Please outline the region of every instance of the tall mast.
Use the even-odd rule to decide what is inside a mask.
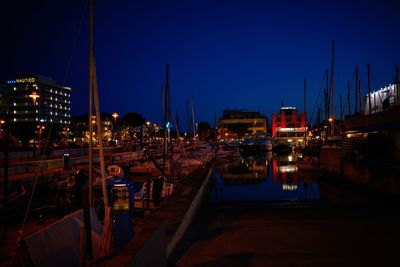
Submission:
[[[332,40],[332,61],[331,78],[331,88],[332,94],[331,92],[332,104],[332,122],[331,135],[334,135],[334,127],[335,127],[334,123],[335,119],[334,108],[334,48],[335,42],[336,41]]]
[[[163,169],[165,173],[165,164],[167,151],[168,143],[168,139],[167,141],[168,136],[167,129],[167,122],[169,114],[168,115],[169,107],[169,65],[167,62],[166,67],[166,83],[164,93],[164,132],[163,151]]]
[[[196,135],[196,130],[197,130],[196,128],[195,119],[194,106],[192,97],[190,97],[191,102],[192,114],[192,118],[193,132],[193,136],[195,139]]]
[[[325,99],[325,120],[328,121],[329,116],[330,112],[329,105],[330,107],[329,92],[329,81],[328,70],[326,70],[326,82]]]
[[[92,163],[93,153],[92,155],[93,146],[92,142],[93,138],[93,116],[92,112],[93,108],[93,82],[94,74],[93,69],[94,47],[94,0],[90,0],[89,29],[89,116],[88,120],[89,130],[89,151],[88,155],[89,171],[89,183],[88,181],[89,189],[89,206],[92,206],[93,192],[93,187],[91,182],[92,172]]]
[[[356,84],[355,89],[356,90],[355,93],[355,113],[358,112],[359,112],[358,101],[359,88],[358,73],[358,66],[356,66],[355,73],[355,80]],[[361,113],[360,114],[361,116]]]
[[[347,95],[348,113],[349,117],[351,114],[350,99],[350,84],[348,80],[347,82],[347,89],[348,87]]]
[[[369,104],[368,106],[369,110],[369,114],[370,116],[372,111],[371,108],[372,108],[371,101],[371,90],[370,75],[370,64],[367,64],[368,78],[368,99]]]
[[[307,113],[306,98],[306,93],[307,81],[305,76],[304,79],[304,107],[305,119],[306,117],[305,121],[307,122]]]
[[[92,151],[93,129],[92,115],[93,103],[94,67],[94,0],[89,0],[89,62],[89,116],[88,120],[89,130],[89,150],[88,161],[89,165],[88,186],[88,195],[83,194],[83,204],[84,226],[85,234],[83,243],[84,245],[84,251],[85,259],[91,260],[93,258],[92,237],[91,231],[90,208],[92,204],[93,195],[92,190],[93,185],[92,180],[92,157],[93,159]],[[85,191],[82,192],[86,193]]]
[[[399,69],[397,64],[395,67],[396,72],[395,70],[395,81],[396,95],[396,99],[397,99],[396,103],[399,103],[400,102],[399,98],[400,96],[399,87],[398,89],[399,83],[399,79],[398,75]]]
[[[362,114],[363,110],[362,103],[362,99],[361,95],[362,97],[361,91],[362,93],[361,84],[361,80],[358,80],[358,88],[359,92],[358,90],[359,98],[359,109],[360,115],[364,115]]]

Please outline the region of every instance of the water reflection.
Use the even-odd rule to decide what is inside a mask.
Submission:
[[[318,202],[320,199],[319,190],[319,186],[315,177],[310,174],[298,172],[296,165],[297,154],[274,156],[270,152],[269,154],[253,155],[246,155],[236,161],[223,164],[217,167],[215,173],[215,180],[214,187],[211,194],[211,201],[216,202],[247,201],[276,202]]]

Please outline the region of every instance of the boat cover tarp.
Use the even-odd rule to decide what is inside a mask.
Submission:
[[[27,256],[30,258],[29,262],[35,266],[55,266],[59,267],[68,266],[79,266],[80,250],[80,232],[84,225],[83,220],[83,210],[79,210],[64,217],[60,220],[24,238],[23,245],[25,246],[24,251],[30,255],[21,255],[23,259]],[[91,207],[90,213],[92,233],[93,259],[100,257],[101,237],[103,228],[97,218],[95,211]]]

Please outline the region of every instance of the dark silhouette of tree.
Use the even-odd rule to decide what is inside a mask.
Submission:
[[[140,126],[144,124],[145,120],[141,114],[133,112],[128,112],[123,118],[123,122],[131,127],[136,127]]]
[[[201,139],[206,139],[210,132],[211,127],[209,123],[207,122],[199,122],[197,128],[198,126],[198,133],[199,137],[203,138]]]

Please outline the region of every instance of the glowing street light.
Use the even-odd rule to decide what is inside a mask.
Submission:
[[[36,106],[36,102],[37,98],[40,98],[40,94],[39,96],[35,91],[33,92],[28,96],[31,98],[32,98],[34,106],[35,104]]]
[[[113,119],[114,117],[114,121],[116,124],[116,121],[119,115],[118,113],[114,112],[112,115]]]
[[[117,138],[117,119],[119,115],[117,114],[119,113],[114,112],[112,115],[112,116],[114,119],[115,128],[113,129],[115,129],[114,132],[114,140],[118,139]],[[116,147],[117,143],[115,140],[115,145]]]

